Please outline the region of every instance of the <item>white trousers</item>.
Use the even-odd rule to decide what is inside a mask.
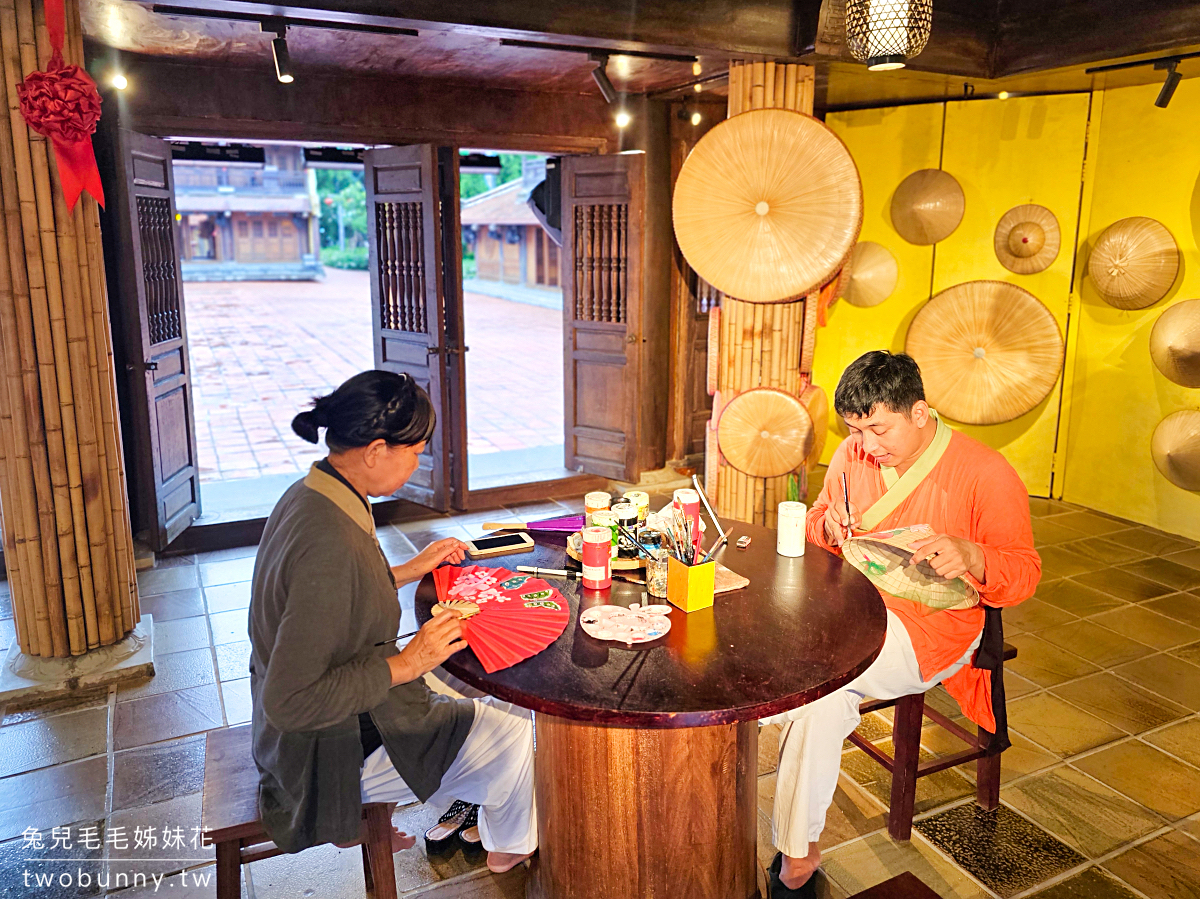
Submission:
[[[441,807],[456,799],[480,805],[479,828],[485,850],[517,854],[531,853],[537,848],[537,824],[534,797],[532,717],[528,711],[490,697],[472,699],[476,712],[471,729],[457,756],[444,775],[440,787],[426,802]],[[365,760],[361,775],[362,802],[414,803],[417,799],[392,764],[384,747],[380,747]]]
[[[772,821],[773,843],[783,854],[797,859],[809,855],[810,845],[818,842],[837,786],[843,741],[860,724],[859,703],[865,698],[890,699],[928,690],[969,663],[983,631],[957,662],[928,680],[923,680],[909,634],[900,619],[888,610],[886,637],[880,654],[866,671],[846,686],[815,701],[782,714],[763,719],[762,724],[783,723],[779,744],[779,757]]]

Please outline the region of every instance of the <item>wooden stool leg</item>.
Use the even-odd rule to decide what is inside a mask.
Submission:
[[[899,698],[894,708],[893,737],[894,758],[888,830],[893,839],[905,841],[910,838],[915,797],[924,701],[924,694],[914,694]]]
[[[983,756],[976,760],[977,772],[977,803],[980,808],[991,811],[997,808],[999,803],[1001,776],[1001,753],[989,756]],[[981,744],[992,735],[980,728],[978,733]]]
[[[393,831],[387,804],[378,803],[364,806],[363,815],[367,831],[367,839],[364,845],[368,858],[375,899],[397,899],[391,837]]]
[[[217,899],[240,899],[241,895],[240,883],[241,867],[240,846],[237,840],[217,843],[215,850],[216,856],[216,893]]]
[[[366,891],[369,895],[374,893],[374,884],[370,861],[370,854],[366,843],[364,842],[361,846],[365,886]]]

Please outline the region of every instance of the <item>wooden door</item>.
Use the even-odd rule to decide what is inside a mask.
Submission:
[[[566,468],[635,483],[639,476],[639,447],[648,436],[640,433],[639,414],[644,311],[643,306],[642,255],[645,196],[643,155],[637,153],[563,159],[563,215],[564,403]]]
[[[118,260],[114,304],[117,308],[125,351],[127,394],[132,406],[126,419],[132,427],[125,435],[125,454],[136,463],[129,466],[136,529],[155,551],[162,550],[201,514],[195,430],[172,174],[170,145],[164,141],[120,128],[114,169],[119,191],[112,204],[120,239],[111,242]]]
[[[438,150],[430,144],[370,149],[364,153],[365,182],[370,219],[368,232],[374,335],[374,355],[376,368],[410,374],[429,395],[437,413],[437,426],[419,461],[419,467],[397,496],[446,512],[454,498],[450,487],[459,483],[451,467],[462,460],[462,452],[453,453],[458,416],[452,413],[454,403],[462,404],[461,394],[451,395],[450,372],[462,366],[451,362],[452,355],[461,360],[461,327],[449,333],[461,319],[461,300],[454,296],[456,313],[447,317],[446,286],[453,260],[443,267],[443,209],[439,177]],[[458,220],[450,208],[446,212],[446,227]],[[454,204],[446,203],[456,209],[458,189],[454,185]]]

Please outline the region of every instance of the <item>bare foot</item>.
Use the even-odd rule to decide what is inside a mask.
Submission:
[[[533,854],[532,852],[527,854],[519,854],[496,852],[489,852],[487,859],[487,866],[492,873],[500,874],[509,871],[517,865],[530,858]]]
[[[806,883],[816,870],[821,860],[821,853],[814,843],[807,856],[803,858],[793,858],[783,854],[780,875],[780,882],[789,889],[798,889]]]

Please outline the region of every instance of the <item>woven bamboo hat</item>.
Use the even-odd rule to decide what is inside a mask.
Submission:
[[[701,138],[684,163],[674,188],[673,211],[675,233],[684,258],[701,277],[724,293],[751,302],[770,304],[801,296],[828,282],[846,259],[858,235],[863,217],[862,190],[857,168],[842,141],[820,121],[800,113],[780,108],[749,111],[720,123]]]
[[[934,244],[946,238],[959,226],[965,210],[965,200],[961,186],[954,177],[939,169],[923,169],[912,173],[903,180],[894,193],[891,205],[891,217],[894,228],[905,240],[918,245]]]
[[[844,558],[861,572],[881,590],[894,596],[908,599],[939,610],[971,608],[979,603],[979,596],[975,588],[961,578],[948,579],[938,574],[926,559],[910,565],[914,552],[911,545],[935,535],[930,525],[918,525],[852,537],[842,545]]]
[[[1088,272],[1097,290],[1105,301],[1120,309],[1138,309],[1148,307],[1166,295],[1175,280],[1179,265],[1179,253],[1175,240],[1165,226],[1153,219],[1145,217],[1132,217],[1118,221],[1105,230],[1098,239],[1088,261]]]
[[[828,397],[823,388],[810,384],[801,391],[800,400],[808,413],[814,429],[814,440],[805,462],[807,468],[811,471],[820,461],[827,438],[829,427],[829,404]]]
[[[1044,206],[1029,204],[1014,207],[1004,214],[998,223],[994,236],[995,253],[1003,266],[1017,274],[1030,274],[1042,271],[1051,265],[1060,251],[1061,234],[1057,220],[1053,213]]]
[[[733,467],[752,477],[772,477],[790,473],[803,463],[811,452],[815,437],[812,419],[801,400],[792,394],[773,388],[755,388],[735,396],[721,411],[718,423],[718,442],[722,456]]]
[[[950,419],[969,424],[994,424],[1012,420],[1034,408],[1049,394],[1057,380],[1063,362],[1063,341],[1055,318],[1035,296],[1015,285],[994,281],[973,281],[951,287],[933,297],[915,316],[907,333],[905,349],[921,367],[928,402]]]
[[[1200,388],[1200,300],[1190,300],[1173,305],[1159,317],[1152,330],[1150,338],[1150,354],[1157,368],[1170,380],[1185,387]]]
[[[1152,439],[1152,455],[1157,469],[1172,483],[1185,490],[1200,491],[1200,410],[1183,410],[1175,412],[1163,419],[1155,429]]]
[[[847,302],[857,307],[870,307],[880,304],[893,293],[898,281],[898,265],[893,255],[881,244],[864,240],[854,247],[850,262],[851,272],[843,295]]]

